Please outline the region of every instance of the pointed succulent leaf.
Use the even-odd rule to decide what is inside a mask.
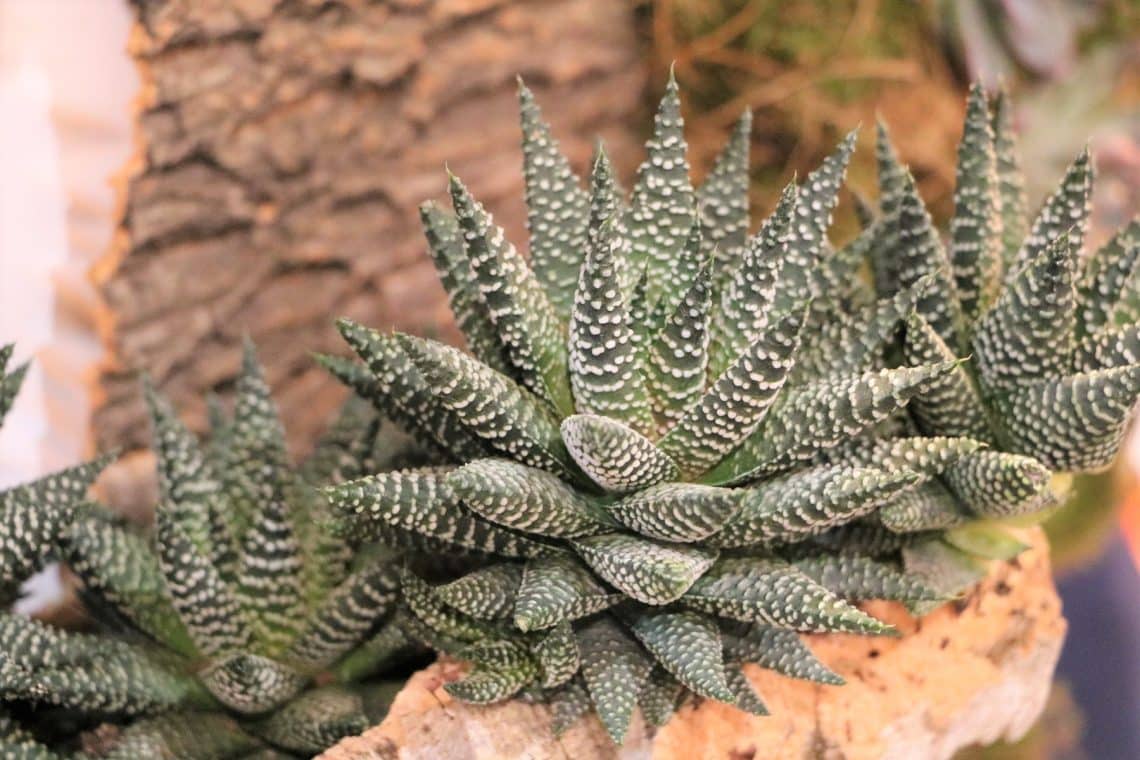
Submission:
[[[482,361],[498,371],[509,372],[502,346],[499,342],[495,327],[489,316],[465,250],[463,235],[455,216],[431,201],[420,206],[420,218],[428,244],[428,249],[441,282],[448,296],[450,308],[471,352]]]
[[[700,397],[704,389],[709,342],[708,321],[711,302],[711,271],[706,265],[699,273],[663,327],[648,347],[645,375],[654,416],[659,422],[657,431],[662,434],[675,425]]]
[[[391,619],[365,640],[354,648],[331,669],[340,683],[350,683],[363,680],[383,671],[384,667],[411,650],[412,642],[405,634],[400,623],[401,613],[397,612]],[[403,617],[409,616],[404,612]]]
[[[195,656],[197,652],[191,638],[168,597],[159,559],[143,537],[103,519],[87,518],[72,522],[63,537],[63,556],[69,567],[83,582],[85,588],[93,592],[146,634],[175,651],[186,656]]]
[[[1043,379],[1061,374],[1068,370],[1073,350],[1075,321],[1074,269],[1078,252],[1075,239],[1069,234],[1062,233],[1024,268],[1004,291],[992,310],[979,323],[973,342],[979,374],[988,387],[1001,387]]]
[[[568,622],[563,622],[553,628],[541,639],[531,647],[531,652],[539,666],[541,685],[545,688],[554,688],[566,683],[580,670],[581,662],[579,647],[572,627]]]
[[[876,123],[876,160],[878,172],[879,202],[881,213],[881,223],[877,243],[870,248],[870,257],[876,291],[881,297],[896,292],[899,287],[899,270],[902,259],[897,254],[899,243],[899,218],[906,189],[907,170],[899,160],[886,126],[881,120]]]
[[[1052,504],[1052,492],[1049,486],[1052,473],[1034,458],[1000,451],[979,451],[950,465],[942,475],[942,480],[953,494],[974,513],[982,517],[1005,518],[1034,512]]]
[[[770,318],[781,265],[787,254],[788,230],[794,216],[798,190],[793,181],[785,187],[774,211],[762,224],[760,230],[745,242],[738,259],[722,276],[723,283],[719,288],[719,307],[712,315],[712,341],[710,349],[709,370],[713,377],[719,376],[732,362],[761,336]]]
[[[568,316],[572,305],[585,243],[588,200],[569,164],[552,135],[531,92],[520,80],[519,88],[525,196],[528,211],[527,224],[530,234],[531,265],[538,281],[544,288],[552,306],[563,316]]]
[[[744,444],[703,478],[704,482],[719,484],[745,482],[766,473],[777,472],[799,462],[807,461],[820,452],[849,440],[903,408],[911,398],[954,369],[958,362],[944,362],[924,366],[889,369],[866,373],[852,378],[844,377],[819,381],[788,391],[782,401],[765,422]]]
[[[685,686],[696,694],[732,704],[734,696],[726,683],[719,631],[711,618],[691,611],[648,611],[638,617],[631,626],[631,631],[658,662]]]
[[[710,255],[715,256],[716,272],[727,272],[734,261],[747,236],[749,224],[749,152],[751,139],[752,115],[750,110],[746,110],[737,122],[728,141],[716,159],[711,170],[697,191],[697,205],[701,228],[705,231],[701,249],[706,258]]]
[[[780,281],[775,304],[777,312],[796,307],[806,296],[818,296],[820,284],[814,273],[828,246],[827,231],[849,161],[855,146],[857,131],[852,131],[847,135],[834,152],[825,159],[821,166],[809,174],[797,192],[797,199],[788,232],[787,251],[781,267]]]
[[[495,630],[491,623],[480,621],[446,605],[437,598],[431,586],[410,571],[403,569],[400,574],[400,583],[403,600],[413,615],[433,630],[458,641],[470,643],[496,637]]]
[[[682,687],[679,681],[663,667],[659,665],[653,668],[638,697],[638,704],[644,717],[652,726],[662,727],[674,713],[681,696]]]
[[[798,560],[793,563],[796,568],[822,586],[846,599],[854,601],[881,599],[904,601],[923,601],[941,599],[940,595],[916,579],[904,573],[896,562],[857,556],[837,556],[824,554]]]
[[[932,532],[899,534],[892,531],[874,521],[866,520],[853,522],[838,527],[811,539],[812,544],[838,555],[882,557],[895,554],[902,549],[933,536]],[[922,488],[935,481],[929,481],[916,487]]]
[[[509,698],[540,676],[538,664],[522,645],[507,640],[476,644],[460,653],[463,658],[472,660],[475,664],[472,672],[460,681],[446,684],[444,688],[450,695],[468,703],[479,704],[489,704]]]
[[[678,462],[685,476],[699,475],[718,463],[759,427],[783,386],[793,362],[804,314],[798,310],[789,313],[769,327],[712,385],[700,400],[688,410],[677,424],[660,442],[660,449]]]
[[[481,459],[453,471],[447,475],[447,485],[465,506],[487,520],[524,533],[546,536],[570,538],[593,534],[612,527],[612,522],[597,502],[550,473],[503,459]]]
[[[950,493],[942,482],[936,480],[923,483],[896,496],[878,511],[877,516],[882,525],[895,533],[910,533],[920,531],[940,530],[962,524],[975,517]]]
[[[27,374],[29,365],[25,363],[8,373],[7,366],[14,350],[13,344],[6,344],[0,348],[0,423],[2,423],[12,404]]]
[[[857,439],[847,446],[838,447],[834,452],[834,458],[828,457],[829,462],[866,466],[893,471],[904,469],[920,475],[925,480],[943,472],[947,467],[964,457],[984,448],[985,444],[971,438],[934,436],[935,437],[907,436],[893,439]]]
[[[1044,203],[1015,258],[1005,272],[1008,283],[1021,276],[1021,271],[1035,262],[1064,235],[1068,234],[1074,251],[1080,251],[1084,243],[1089,221],[1093,172],[1091,155],[1087,145],[1069,167],[1060,184]]]
[[[624,493],[676,478],[679,472],[673,460],[645,436],[615,420],[597,415],[577,414],[566,418],[561,425],[562,438],[574,462],[596,483],[609,492]]]
[[[724,666],[726,683],[733,696],[732,703],[739,709],[750,714],[758,716],[765,716],[769,714],[768,709],[755,689],[741,666],[727,663]]]
[[[303,675],[290,666],[265,656],[242,651],[230,653],[222,658],[211,660],[207,666],[198,672],[198,678],[215,698],[229,708],[244,715],[254,715],[278,708],[301,692],[307,680]]]
[[[742,491],[695,484],[674,482],[656,485],[629,495],[609,505],[608,509],[622,524],[642,535],[661,540],[686,543],[700,541],[719,531],[740,510]]]
[[[167,592],[171,602],[192,637],[198,650],[207,655],[218,655],[247,647],[252,639],[240,602],[218,571],[196,547],[177,521],[171,518],[172,507],[165,503],[158,506],[156,517],[158,554]]]
[[[1013,267],[1014,259],[1027,233],[1028,211],[1023,174],[1019,164],[1012,115],[1012,104],[1007,93],[1000,91],[993,103],[992,113],[999,203],[1001,219],[1003,260],[1006,273]]]
[[[134,760],[138,758],[206,758],[247,757],[263,745],[258,739],[243,730],[235,720],[221,712],[205,712],[186,710],[145,717],[121,729],[112,749],[108,753],[99,755],[107,760]]]
[[[1053,471],[1077,471],[1094,470],[1109,464],[1117,453],[1125,427],[1140,393],[1140,365],[1127,365],[1019,386],[997,396],[995,400],[1012,451],[1035,458]]]
[[[999,525],[975,522],[945,532],[943,540],[950,545],[977,558],[1009,561],[1031,547]]]
[[[611,533],[580,539],[573,542],[574,548],[600,577],[632,598],[649,605],[663,605],[678,599],[716,560],[717,552],[697,547],[665,544],[625,534]]]
[[[513,621],[521,631],[541,630],[598,612],[620,601],[621,597],[602,586],[584,565],[570,555],[532,560],[526,563],[515,602]]]
[[[413,532],[465,548],[506,557],[524,557],[541,555],[550,551],[546,546],[477,518],[461,506],[460,501],[447,484],[448,468],[426,468],[415,470],[397,471],[370,476],[326,489],[324,493],[332,508],[345,522],[347,530],[354,528],[362,530],[365,538],[378,533],[377,527],[387,525]]]
[[[452,176],[450,180],[451,197],[463,233],[469,260],[489,315],[515,375],[523,385],[561,414],[568,414],[574,409],[568,378],[566,348],[560,321],[542,286],[502,231],[457,178]]]
[[[331,592],[319,607],[309,614],[307,627],[290,646],[284,658],[304,670],[313,671],[329,666],[365,639],[370,630],[394,610],[398,599],[399,582],[396,569],[391,563],[371,562],[353,573]]]
[[[722,560],[695,582],[682,599],[683,603],[694,609],[711,614],[747,622],[758,622],[786,629],[802,631],[880,634],[892,631],[891,627],[851,606],[787,562],[772,558],[727,558]]]
[[[913,487],[920,475],[903,468],[888,470],[840,465],[825,465],[800,471],[768,481],[749,489],[724,489],[741,495],[742,509],[709,543],[724,547],[736,547],[760,544],[769,545],[799,541],[868,514],[903,491]]]
[[[916,396],[909,407],[922,430],[929,434],[972,437],[984,441],[991,441],[993,436],[987,419],[985,406],[974,380],[965,366],[959,365],[943,377],[928,384],[924,391]],[[955,359],[954,352],[921,314],[913,313],[907,319],[903,353],[906,364],[913,367],[948,361]]]
[[[582,670],[591,699],[605,729],[616,744],[620,745],[624,740],[638,696],[653,667],[651,658],[619,625],[607,616],[598,616],[577,632],[582,661]]]
[[[1140,323],[1133,323],[1125,326],[1104,328],[1079,343],[1075,351],[1074,364],[1078,371],[1092,371],[1140,363]]]
[[[1092,335],[1103,327],[1118,324],[1123,321],[1134,322],[1138,315],[1134,313],[1119,314],[1121,301],[1127,301],[1127,294],[1135,288],[1140,275],[1140,219],[1136,219],[1116,233],[1117,234],[1088,258],[1078,289],[1079,326],[1083,335]]]
[[[725,626],[731,632],[725,632],[722,637],[726,660],[733,663],[753,663],[789,677],[831,685],[842,685],[844,680],[821,663],[806,646],[797,632],[757,623],[746,625],[731,622]]]
[[[257,735],[276,747],[304,755],[322,752],[346,737],[360,734],[370,725],[361,696],[339,686],[326,686],[308,691],[287,703],[263,720],[257,722],[254,729]]]
[[[647,157],[639,169],[628,217],[628,226],[632,242],[631,259],[635,269],[645,266],[647,270],[647,296],[650,303],[655,303],[668,288],[671,276],[693,222],[695,199],[690,180],[678,89],[675,79],[671,76],[657,110],[652,138],[646,143]]]
[[[589,244],[578,282],[569,328],[569,366],[571,386],[577,411],[608,416],[622,421],[643,432],[651,431],[653,425],[646,388],[639,367],[639,354],[620,284],[618,262],[624,242],[614,225],[615,218],[610,217]],[[599,167],[609,166],[600,162],[595,168],[594,184],[603,181],[598,176]]]
[[[955,209],[950,228],[950,253],[956,289],[966,320],[975,319],[993,300],[1001,280],[1002,262],[1001,217],[999,207],[997,169],[993,134],[985,90],[980,84],[974,84],[969,93],[963,133],[958,149],[956,181],[954,199]]]
[[[964,592],[984,577],[986,573],[986,565],[978,560],[935,537],[903,548],[902,555],[906,572],[945,597],[956,596]]]
[[[575,680],[555,690],[550,697],[552,716],[552,731],[556,737],[560,737],[591,709],[591,699],[584,685],[577,680]]]
[[[440,404],[449,409],[466,427],[489,447],[523,463],[558,473],[571,471],[570,459],[562,442],[557,422],[546,406],[530,393],[507,377],[489,368],[454,348],[437,342],[401,335],[402,345]]]
[[[511,563],[499,563],[470,572],[455,580],[434,588],[435,595],[446,604],[476,619],[489,620],[506,617],[512,613],[523,574],[523,565]]]

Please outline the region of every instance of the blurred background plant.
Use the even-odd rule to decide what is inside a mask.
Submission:
[[[785,181],[816,166],[854,123],[864,126],[849,176],[851,186],[861,192],[874,187],[874,122],[880,118],[890,127],[901,157],[909,163],[934,215],[942,222],[952,213],[955,160],[966,91],[972,80],[1010,90],[1031,206],[1036,206],[1087,140],[1093,149],[1098,173],[1090,249],[1140,212],[1140,2],[1133,0],[659,0],[639,0],[638,23],[649,52],[652,82],[660,86],[672,65],[686,95],[686,124],[697,174],[706,170],[736,118],[745,108],[754,110],[752,201],[761,212],[772,208]],[[1074,478],[1067,502],[1046,523],[1071,627],[1053,700],[1041,727],[1016,746],[993,747],[975,756],[997,758],[1140,757],[1140,738],[1130,706],[1140,704],[1140,661],[1117,658],[1140,633],[1135,601],[1140,593],[1140,502],[1134,474],[1140,464],[1140,443],[1134,438],[1130,456],[1105,473]],[[856,231],[852,202],[837,211],[834,233],[841,238]]]

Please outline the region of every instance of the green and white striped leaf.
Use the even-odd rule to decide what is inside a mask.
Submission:
[[[541,639],[531,647],[531,652],[539,666],[541,685],[545,688],[554,688],[566,683],[579,672],[581,664],[580,650],[572,626],[566,621],[555,626]]]
[[[637,701],[645,720],[654,726],[660,727],[664,725],[674,713],[681,698],[682,686],[666,669],[659,665],[654,667],[642,688]]]
[[[566,348],[561,323],[543,288],[514,247],[505,238],[503,231],[456,177],[451,176],[449,186],[452,200],[464,237],[468,257],[489,316],[516,376],[523,385],[561,414],[569,414],[573,409],[567,366]]]
[[[574,548],[595,573],[630,597],[649,605],[663,605],[678,599],[713,564],[717,555],[715,551],[691,546],[664,544],[625,534],[611,533],[572,541]]]
[[[618,746],[624,741],[638,696],[653,667],[652,660],[644,650],[609,617],[600,615],[578,631],[578,640],[582,663],[582,670],[590,697],[605,729]]]
[[[958,365],[944,376],[927,384],[926,388],[912,400],[909,408],[922,431],[928,434],[971,437],[983,441],[992,442],[993,434],[986,416],[986,409],[980,393],[972,376],[964,365]],[[913,313],[907,318],[903,354],[906,364],[913,367],[951,361],[955,358],[954,352],[921,314]]]
[[[733,695],[732,703],[739,709],[752,715],[765,716],[769,714],[768,709],[744,672],[741,666],[727,663],[724,666],[726,683]]]
[[[595,483],[610,492],[625,493],[677,478],[680,472],[673,460],[645,436],[615,420],[597,415],[577,414],[566,418],[561,424],[561,436],[570,455],[581,470]]]
[[[650,611],[638,616],[631,626],[631,631],[658,662],[682,684],[698,695],[730,703],[734,702],[734,695],[726,683],[719,631],[711,618],[689,611]]]
[[[1013,127],[1011,98],[1002,90],[994,100],[992,112],[999,204],[1001,219],[1004,270],[1007,277],[1014,266],[1014,260],[1027,234],[1028,222],[1028,207],[1024,185],[1025,180],[1018,161],[1016,139]]]
[[[963,458],[948,467],[942,475],[942,480],[953,494],[974,513],[982,517],[1002,518],[1031,513],[1052,505],[1053,494],[1050,488],[1051,471],[1032,457],[998,451],[980,451]]]
[[[706,265],[701,270],[663,327],[649,345],[644,371],[654,418],[658,421],[656,431],[659,436],[672,428],[701,397],[704,390],[709,343],[708,321],[712,295],[711,271]]]
[[[583,716],[590,710],[592,705],[590,697],[584,685],[577,679],[551,692],[550,701],[552,716],[552,733],[559,738]]]
[[[898,253],[899,243],[899,218],[906,190],[907,170],[900,161],[892,143],[885,123],[879,120],[876,125],[876,160],[878,172],[879,203],[881,214],[881,223],[876,242],[869,250],[876,292],[881,297],[897,292],[899,288],[899,273],[902,260]]]
[[[818,555],[794,561],[794,566],[817,583],[847,600],[856,601],[879,599],[903,601],[928,601],[942,599],[941,595],[918,580],[904,573],[898,563],[867,557],[851,556]]]
[[[898,495],[878,511],[877,516],[882,525],[896,533],[940,530],[960,525],[975,517],[950,493],[942,482],[936,480],[923,483]]]
[[[747,238],[749,226],[749,155],[751,139],[752,113],[746,109],[736,124],[728,141],[717,157],[709,173],[697,191],[697,210],[703,235],[701,251],[705,258],[715,257],[715,269],[714,280],[719,280],[720,274],[730,270]]]
[[[733,663],[753,663],[789,677],[830,685],[842,685],[844,680],[821,663],[806,646],[798,633],[758,623],[747,625],[738,623],[724,622],[722,636],[724,653],[727,661]]]
[[[1089,256],[1085,264],[1085,270],[1078,285],[1078,326],[1084,336],[1096,334],[1102,327],[1119,325],[1124,322],[1135,322],[1140,315],[1127,307],[1128,295],[1136,290],[1140,280],[1140,218],[1117,232],[1115,236]],[[1125,308],[1120,309],[1123,301]]]
[[[756,622],[790,630],[817,632],[843,632],[867,634],[880,634],[892,631],[891,627],[851,606],[785,561],[773,558],[749,558],[723,558],[691,586],[682,599],[683,604],[700,611],[745,622]]]
[[[263,720],[258,721],[255,728],[257,735],[276,747],[303,755],[321,753],[344,738],[362,733],[370,724],[362,699],[358,694],[338,686],[331,685],[307,691],[284,705]]]
[[[468,703],[479,704],[488,704],[508,699],[540,676],[538,664],[522,645],[507,640],[476,644],[462,651],[461,656],[474,662],[475,666],[471,673],[459,681],[447,684],[443,687],[450,695]]]
[[[1044,203],[1017,254],[1006,271],[1007,283],[1021,276],[1021,271],[1037,260],[1067,232],[1074,252],[1079,252],[1083,246],[1088,227],[1091,204],[1093,169],[1090,151],[1086,146],[1068,168],[1064,177],[1059,185]]]
[[[596,613],[617,603],[622,597],[602,586],[582,563],[570,555],[530,560],[526,563],[515,602],[513,622],[522,631],[540,630]]]
[[[741,509],[742,491],[688,483],[673,482],[656,485],[629,495],[609,505],[608,509],[620,523],[642,535],[660,540],[687,543],[700,541],[718,532]]]
[[[489,620],[507,617],[512,614],[523,575],[523,565],[511,563],[499,563],[470,572],[455,580],[434,588],[435,595],[446,604],[476,619]]]

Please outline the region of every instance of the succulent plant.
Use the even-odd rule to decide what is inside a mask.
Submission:
[[[458,178],[449,177],[453,213],[428,203],[421,212],[430,250],[471,354],[428,340],[339,322],[342,334],[364,364],[325,359],[336,376],[434,450],[435,466],[376,474],[325,491],[345,530],[361,535],[418,536],[439,550],[481,556],[473,570],[426,579],[405,571],[402,592],[407,633],[474,664],[468,677],[447,687],[459,699],[481,703],[522,695],[552,702],[557,732],[593,706],[613,740],[622,742],[636,704],[652,722],[663,722],[686,693],[717,699],[758,714],[766,710],[740,669],[744,661],[822,683],[841,682],[803,646],[799,631],[887,634],[891,629],[851,604],[864,599],[896,599],[920,609],[959,587],[940,551],[953,548],[936,528],[890,529],[879,515],[909,511],[929,486],[952,495],[973,519],[1034,511],[1046,503],[1048,472],[1042,464],[956,430],[920,430],[905,408],[915,398],[932,408],[966,370],[956,350],[903,359],[898,335],[921,315],[942,327],[940,269],[930,274],[913,263],[941,243],[933,231],[916,236],[910,206],[892,216],[890,195],[865,232],[845,247],[833,248],[826,234],[855,135],[799,184],[789,184],[772,214],[749,237],[747,113],[701,187],[691,186],[676,83],[670,81],[628,203],[603,149],[594,158],[588,189],[582,189],[524,85],[520,91],[530,246],[529,266]],[[906,256],[876,301],[858,281],[865,257],[879,255],[887,235]],[[1006,551],[1008,545],[984,533],[969,546],[974,554]],[[1033,494],[1012,493],[1004,479],[1028,479]],[[970,229],[965,220],[958,233],[964,261]]]
[[[16,615],[0,616],[0,698],[5,704],[70,715],[76,722],[127,721],[109,757],[231,758],[272,750],[275,757],[308,757],[369,725],[363,688],[348,682],[409,645],[391,622],[398,586],[397,566],[373,549],[354,561],[345,542],[329,533],[324,502],[306,479],[326,483],[357,476],[373,463],[378,424],[368,407],[351,404],[307,464],[294,471],[287,457],[282,426],[251,348],[247,350],[232,420],[222,420],[208,448],[199,444],[164,400],[148,387],[161,495],[153,538],[141,534],[93,503],[75,512],[57,543],[57,552],[81,579],[80,599],[102,630],[93,634],[69,631]]]
[[[50,560],[62,529],[70,522],[92,483],[108,461],[103,458],[49,475],[35,481],[0,491],[0,608],[5,608],[18,597],[21,584]],[[0,348],[0,426],[9,411],[27,372],[26,363],[8,372],[8,367],[14,348],[10,344]]]

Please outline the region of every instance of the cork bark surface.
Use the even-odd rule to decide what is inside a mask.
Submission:
[[[645,728],[638,715],[624,747],[614,748],[595,717],[584,718],[560,739],[552,737],[548,708],[514,701],[480,708],[456,702],[441,687],[463,671],[459,663],[440,662],[414,675],[397,697],[386,720],[359,737],[347,739],[320,756],[324,760],[506,760],[510,758],[580,760],[622,758],[626,760],[808,760],[943,760],[966,746],[1020,738],[1033,726],[1044,707],[1066,628],[1051,575],[1045,538],[1035,529],[1031,549],[1010,563],[995,563],[988,577],[970,594],[918,620],[893,603],[872,603],[866,609],[900,629],[900,638],[870,638],[840,635],[806,637],[817,656],[848,681],[843,687],[824,686],[788,679],[755,667],[748,674],[772,713],[766,717],[755,717],[710,700],[686,706],[656,733]]]
[[[136,372],[146,370],[195,427],[203,425],[205,393],[228,390],[238,366],[242,334],[255,338],[294,444],[310,439],[343,395],[310,358],[313,351],[344,352],[332,322],[338,316],[456,340],[440,286],[424,250],[416,209],[421,200],[445,197],[445,163],[465,181],[525,250],[515,76],[520,73],[531,85],[564,148],[578,167],[584,168],[596,136],[605,138],[613,156],[639,161],[634,125],[645,78],[629,4],[597,0],[133,0],[136,18],[130,49],[142,76],[135,155],[120,177],[121,206],[113,249],[93,270],[103,301],[99,328],[105,347],[93,426],[99,447],[144,445],[147,432]]]

